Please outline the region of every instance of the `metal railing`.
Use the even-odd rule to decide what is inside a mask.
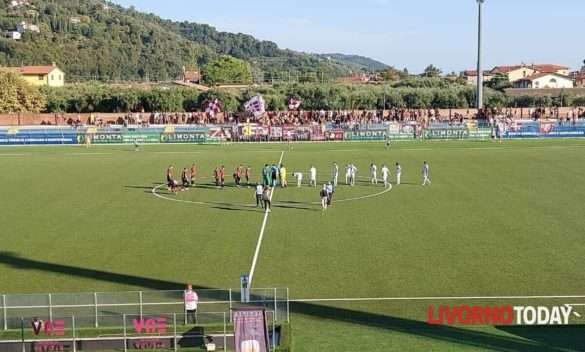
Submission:
[[[82,328],[84,321],[90,321],[94,317],[74,316],[54,316],[49,320],[44,321],[36,317],[18,317],[18,327],[11,329],[0,334],[0,345],[5,345],[4,350],[27,351],[38,351],[69,350],[74,352],[78,350],[95,349],[96,344],[103,350],[113,349],[117,350],[140,349],[172,350],[177,351],[182,348],[203,347],[208,338],[216,344],[217,350],[228,351],[233,344],[233,328],[230,322],[230,312],[209,312],[207,313],[197,313],[194,320],[190,324],[182,323],[188,320],[187,315],[182,313],[164,314],[136,315],[128,314],[105,316],[101,317],[104,324],[97,329]],[[266,315],[271,343],[273,350],[278,344],[276,312],[266,309]]]
[[[78,319],[79,326],[96,328],[104,325],[106,317],[127,315],[146,316],[156,313],[173,314],[185,314],[185,307],[183,299],[183,291],[129,291],[123,292],[52,293],[42,294],[0,294],[0,329],[7,330],[19,327],[21,317],[26,317],[52,320],[56,316],[71,316],[84,317],[84,321]],[[227,289],[216,289],[196,290],[199,298],[198,313],[219,312],[227,312],[229,317],[230,309],[238,307],[261,307],[274,312],[276,322],[289,321],[289,300],[288,288],[269,288],[267,289],[250,289],[250,302],[242,303],[239,290]]]

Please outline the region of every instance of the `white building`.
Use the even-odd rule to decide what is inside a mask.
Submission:
[[[9,32],[5,32],[5,34],[4,34],[6,38],[14,40],[21,40],[22,36],[20,35],[22,34],[17,31],[7,31]]]
[[[19,7],[21,6],[28,5],[28,0],[11,0],[9,4],[10,7],[13,8]]]
[[[514,88],[546,89],[549,88],[574,88],[574,81],[570,77],[566,76],[556,73],[539,73],[517,80],[514,84]]]
[[[23,21],[17,25],[17,31],[22,34],[28,31],[29,32],[40,33],[40,30],[38,26],[33,24],[28,23],[24,21]]]

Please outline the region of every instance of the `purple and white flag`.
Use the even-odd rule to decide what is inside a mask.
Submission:
[[[206,109],[204,111],[212,116],[213,116],[216,114],[221,112],[221,105],[218,99],[214,99],[213,101],[208,103]]]
[[[265,310],[264,309],[250,308],[240,308],[232,310],[232,318],[234,326],[234,330],[235,346],[236,352],[270,352],[270,347],[268,333]]]
[[[301,106],[302,102],[301,100],[296,100],[298,99],[291,98],[289,101],[288,108],[289,106],[289,110],[296,110]]]
[[[251,112],[256,117],[257,117],[265,113],[265,102],[261,95],[257,95],[259,96],[255,96],[248,101],[244,106],[246,111]]]

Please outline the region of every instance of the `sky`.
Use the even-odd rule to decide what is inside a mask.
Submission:
[[[447,72],[458,72],[475,67],[477,58],[477,4],[475,0],[268,0],[112,0],[123,6],[154,13],[166,19],[183,20],[208,24],[222,31],[247,33],[260,39],[273,41],[281,47],[306,52],[355,54],[370,57],[401,69],[407,67],[412,73],[420,72],[431,63]],[[561,64],[579,70],[585,59],[585,48],[583,36],[585,32],[585,0],[486,0],[484,4],[484,58],[485,68],[501,65],[544,63]]]

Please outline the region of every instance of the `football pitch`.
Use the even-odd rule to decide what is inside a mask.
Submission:
[[[584,256],[585,140],[536,140],[499,143],[454,141],[396,143],[389,149],[378,143],[184,145],[144,145],[136,152],[132,146],[53,147],[21,147],[0,149],[0,293],[67,292],[180,289],[189,282],[198,288],[238,288],[240,274],[253,272],[253,287],[286,287],[290,289],[293,351],[569,351],[585,349],[585,330],[574,327],[433,327],[426,325],[427,307],[434,304],[472,304],[481,297],[481,303],[516,304],[585,303],[585,296]],[[289,187],[274,190],[271,214],[255,207],[254,188],[235,187],[230,174],[239,165],[252,167],[252,181],[259,181],[262,166],[281,161],[287,167]],[[197,187],[173,195],[164,187],[166,167],[174,165],[177,180],[181,169],[195,163],[199,169]],[[402,184],[389,189],[368,183],[370,163],[389,165],[393,185],[395,162],[403,165]],[[319,189],[330,179],[332,162],[340,164],[340,183],[331,208],[324,212],[319,203]],[[357,166],[359,178],[355,187],[346,186],[343,167],[351,162]],[[212,184],[213,169],[223,164],[226,168],[226,187],[220,190]],[[430,163],[432,185],[422,187],[421,168],[424,160]],[[317,167],[319,188],[307,186],[309,166]],[[304,172],[304,186],[297,188],[292,172]],[[581,318],[585,323],[585,310],[580,307]]]

